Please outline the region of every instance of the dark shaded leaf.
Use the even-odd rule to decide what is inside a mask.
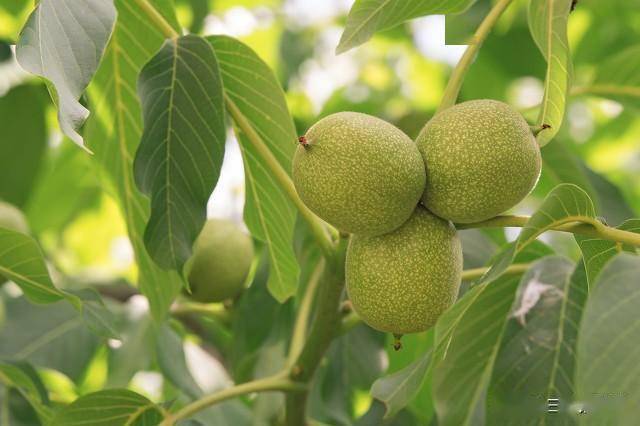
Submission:
[[[138,92],[141,100],[144,120],[144,130],[134,163],[135,176],[138,187],[151,198],[151,215],[144,234],[145,244],[150,255],[161,267],[181,271],[186,260],[191,257],[192,247],[205,222],[207,202],[218,180],[224,155],[225,137],[224,110],[222,87],[216,59],[211,45],[202,38],[190,35],[175,39],[167,40],[160,50],[144,67],[141,71],[138,83]]]
[[[0,198],[20,207],[24,206],[31,193],[38,172],[42,163],[43,155],[47,146],[47,132],[45,119],[46,93],[43,85],[22,85],[12,89],[5,96],[0,98],[0,127],[2,134],[0,141]]]

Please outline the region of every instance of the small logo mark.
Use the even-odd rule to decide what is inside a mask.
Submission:
[[[557,398],[549,398],[547,401],[548,408],[547,409],[548,413],[555,413],[559,412],[559,399]]]

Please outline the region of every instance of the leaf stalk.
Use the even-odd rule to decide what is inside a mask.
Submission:
[[[493,7],[482,22],[473,36],[468,46],[460,60],[453,71],[446,87],[441,104],[438,108],[436,113],[440,112],[452,106],[456,103],[465,75],[491,30],[495,25],[499,18],[513,0],[499,0]]]

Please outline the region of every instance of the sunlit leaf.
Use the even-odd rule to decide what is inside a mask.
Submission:
[[[587,414],[582,420],[581,424],[588,425],[614,424],[624,426],[637,424],[637,408],[640,403],[640,374],[638,374],[638,360],[640,356],[640,325],[637,306],[640,299],[640,287],[637,280],[640,275],[640,257],[623,253],[612,259],[602,271],[595,286],[591,290],[580,327],[578,342],[578,354],[576,384],[577,399]]]
[[[567,26],[572,0],[531,0],[529,7],[529,24],[532,35],[547,62],[547,67],[544,90],[544,96],[538,120],[538,125],[549,125],[548,129],[541,131],[537,137],[538,143],[543,146],[553,139],[560,129],[564,118],[568,91],[570,87],[572,65],[567,34]]]
[[[528,424],[572,424],[568,404],[573,399],[575,357],[578,328],[587,294],[586,276],[582,264],[574,269],[573,263],[561,257],[554,256],[542,259],[535,263],[522,278],[495,363],[488,397],[490,402],[487,406],[487,423]],[[551,419],[546,411],[548,398],[558,398],[563,402],[559,412]]]
[[[24,27],[16,51],[18,61],[25,70],[45,78],[52,82],[56,90],[56,98],[59,108],[58,118],[63,132],[79,145],[83,146],[84,142],[79,130],[89,114],[88,110],[78,102],[97,69],[110,36],[117,15],[112,0],[88,0],[81,2],[70,0],[41,0]]]
[[[249,47],[233,38],[222,36],[207,37],[213,46],[219,62],[226,96],[246,119],[281,165],[288,173],[291,169],[291,161],[296,145],[296,135],[294,125],[286,104],[283,92],[271,70]],[[282,302],[295,293],[299,271],[292,246],[293,233],[296,214],[295,208],[262,160],[258,152],[243,133],[236,126],[236,133],[242,149],[245,171],[246,192],[245,221],[253,236],[265,242],[269,253],[270,265],[269,290],[274,297]]]
[[[427,15],[457,13],[464,11],[476,1],[474,0],[356,0],[349,13],[345,29],[335,52],[341,53],[364,43],[372,37],[374,33],[388,29],[414,18]]]
[[[148,298],[153,316],[156,320],[162,320],[166,315],[169,306],[183,285],[178,273],[161,270],[147,254],[143,239],[144,230],[149,217],[149,202],[136,188],[133,173],[133,161],[142,133],[141,107],[136,92],[136,84],[138,75],[144,64],[148,62],[162,45],[165,39],[163,35],[149,20],[136,3],[126,0],[115,0],[119,18],[102,62],[89,88],[93,111],[86,125],[85,134],[88,146],[95,152],[95,158],[104,168],[122,209],[139,270],[138,284],[141,292]],[[177,29],[170,0],[153,0],[149,2]]]
[[[0,227],[0,274],[18,284],[31,302],[38,303],[51,303],[62,299],[66,296],[55,287],[50,277],[41,251],[36,241],[27,235]]]
[[[224,154],[225,136],[224,110],[222,85],[216,59],[211,45],[200,37],[190,35],[166,41],[160,50],[144,67],[141,71],[138,83],[138,91],[142,105],[144,121],[144,130],[134,163],[135,176],[138,187],[151,198],[151,215],[144,234],[145,244],[150,255],[160,266],[180,271],[187,259],[191,257],[193,243],[204,225],[207,202],[217,182]]]
[[[58,411],[52,421],[50,426],[85,426],[89,424],[93,426],[146,426],[157,425],[163,418],[162,412],[155,404],[140,394],[124,389],[110,389],[88,394],[81,397],[68,406]]]
[[[29,197],[41,165],[47,144],[47,132],[45,118],[45,112],[47,101],[44,85],[24,85],[13,88],[4,96],[0,98],[0,128],[2,132],[0,139],[0,198],[22,208]]]
[[[594,285],[598,275],[609,260],[619,253],[625,251],[635,253],[635,247],[625,245],[617,242],[579,235],[574,235],[575,238],[579,245],[583,255],[589,284]],[[631,219],[622,224],[617,228],[636,233],[640,233],[640,219]]]

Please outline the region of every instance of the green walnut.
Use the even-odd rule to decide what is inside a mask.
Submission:
[[[422,201],[427,208],[440,217],[459,223],[468,223],[480,221],[499,215],[519,203],[536,185],[541,169],[541,156],[539,147],[529,126],[520,114],[507,104],[491,100],[476,100],[459,104],[441,112],[426,124],[417,139],[417,144],[425,162],[427,171],[426,185]]]
[[[11,204],[1,201],[0,202],[0,227],[19,232],[27,234],[29,233],[29,228],[26,219],[21,211],[17,208]]]
[[[202,303],[220,302],[235,297],[242,291],[250,269],[254,253],[252,239],[232,222],[224,220],[212,219],[206,222],[194,245],[193,255],[187,264],[187,275],[190,286],[192,299]]]
[[[348,247],[345,267],[347,291],[355,312],[374,329],[399,335],[427,330],[434,325],[441,314],[454,303],[461,283],[462,260],[461,243],[455,229],[451,223],[434,215],[422,207],[418,207],[407,222],[391,233],[375,237],[352,236]]]
[[[318,122],[302,137],[293,160],[293,180],[299,196],[308,207],[322,219],[344,232],[371,236],[384,234],[397,228],[410,217],[424,191],[425,179],[424,165],[416,145],[411,139],[393,125],[375,117],[355,112],[340,112],[326,117]]]

